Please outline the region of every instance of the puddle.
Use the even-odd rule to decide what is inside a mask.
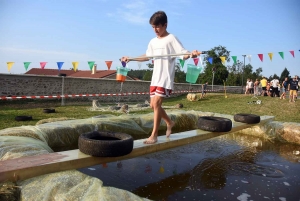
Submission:
[[[300,195],[299,191],[300,187],[300,145],[273,143],[256,137],[239,134],[229,134],[212,139],[192,144],[127,160],[104,164],[82,169],[79,170],[84,173],[98,178],[103,181],[105,186],[112,186],[121,189],[127,190],[137,195],[154,200],[246,200],[300,200]]]

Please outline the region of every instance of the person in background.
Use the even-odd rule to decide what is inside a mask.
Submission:
[[[259,83],[260,83],[257,78],[254,83],[254,94],[255,96],[259,95]]]
[[[263,76],[261,81],[260,81],[262,89],[261,95],[264,96],[266,93],[267,81],[266,77]]]
[[[298,86],[295,99],[297,99],[298,93],[300,86],[300,81],[298,76],[296,74],[295,78],[296,76],[296,81],[298,82]]]
[[[250,79],[248,78],[246,82],[246,86],[245,95],[249,93],[249,85]]]
[[[269,82],[268,81],[266,88],[266,92],[267,96],[271,96],[271,86]]]
[[[276,78],[274,78],[271,82],[272,89],[271,96],[272,97],[279,97],[279,93],[278,88],[279,80]]]
[[[290,81],[288,86],[289,94],[289,102],[295,102],[295,98],[296,99],[295,97],[297,96],[298,83],[297,78],[295,75],[294,78]]]
[[[250,79],[248,85],[249,83],[248,90],[249,90],[249,94],[253,94],[254,92],[254,83],[252,79]]]
[[[285,80],[283,80],[282,84],[281,88],[282,86],[281,90],[282,88],[282,93],[280,97],[280,99],[285,99],[286,93],[288,91],[288,87],[289,81],[288,83],[288,79],[286,76]]]
[[[206,95],[206,93],[208,82],[204,83],[206,84],[202,84],[202,91],[201,98],[204,98]]]

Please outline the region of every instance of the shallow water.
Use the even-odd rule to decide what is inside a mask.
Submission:
[[[142,197],[146,197],[153,200],[277,200],[284,201],[295,200],[300,201],[300,146],[298,145],[275,143],[251,136],[239,134],[235,133],[172,149],[127,160],[104,164],[82,169],[79,170],[84,173],[98,178],[103,181],[103,186],[112,186],[121,189],[127,190]]]

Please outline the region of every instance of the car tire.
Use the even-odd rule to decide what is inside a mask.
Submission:
[[[234,117],[234,121],[239,122],[250,124],[255,124],[260,122],[260,116],[252,114],[240,113],[239,114],[235,114]]]
[[[43,112],[46,113],[55,113],[55,109],[43,109]]]
[[[133,140],[132,136],[124,133],[105,131],[97,132],[99,131],[94,131],[92,132],[87,133],[79,135],[78,146],[80,151],[88,155],[99,157],[114,157],[126,155],[130,153],[133,149],[133,144],[134,140]]]
[[[32,120],[32,116],[16,116],[15,119],[17,121],[28,121]]]
[[[231,130],[232,128],[232,121],[229,119],[221,117],[205,116],[203,116],[198,118],[197,127],[202,130],[214,132],[227,132]]]

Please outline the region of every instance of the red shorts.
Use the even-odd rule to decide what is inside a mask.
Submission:
[[[150,86],[150,97],[158,96],[165,97],[169,97],[172,91],[171,89],[166,89],[162,87],[152,86]]]

